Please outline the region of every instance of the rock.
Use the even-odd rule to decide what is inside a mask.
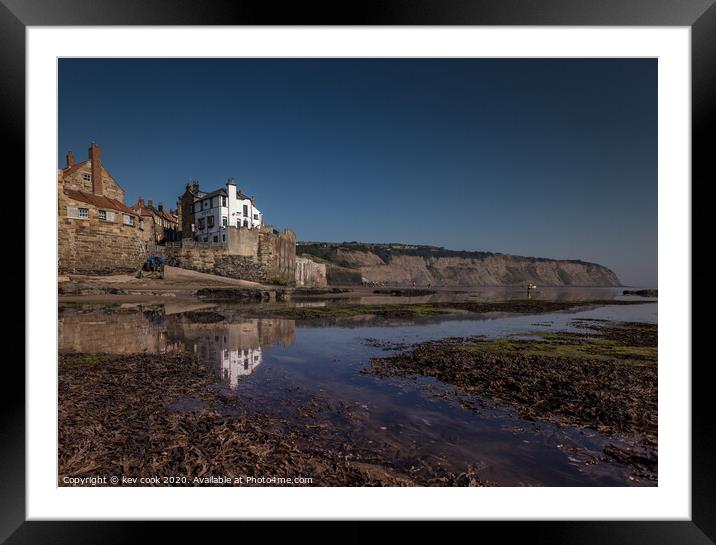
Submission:
[[[642,290],[624,290],[622,295],[629,295],[645,297],[650,297],[654,298],[658,297],[658,289],[644,289]]]
[[[202,299],[242,302],[267,302],[272,300],[276,300],[276,291],[263,290],[252,288],[202,288],[196,292],[196,296]]]

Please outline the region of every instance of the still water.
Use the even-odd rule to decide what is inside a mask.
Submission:
[[[434,395],[446,386],[428,379],[386,379],[364,374],[370,357],[391,354],[375,340],[406,344],[447,337],[480,335],[495,337],[541,331],[571,330],[572,319],[583,318],[656,323],[658,303],[646,299],[644,304],[583,309],[578,311],[526,316],[501,316],[420,320],[360,321],[338,326],[302,323],[286,319],[241,317],[246,308],[238,305],[123,305],[108,307],[61,305],[59,312],[59,347],[61,351],[121,353],[152,353],[191,352],[214,370],[218,385],[257,410],[284,418],[298,418],[294,408],[302,401],[318,400],[337,411],[331,425],[356,444],[388,446],[402,455],[431,461],[458,473],[472,465],[481,477],[505,485],[588,486],[599,485],[630,486],[629,469],[600,461],[602,446],[615,440],[587,430],[576,430],[520,420],[504,409],[481,409],[477,412],[463,407],[454,399]],[[622,290],[585,289],[552,289],[550,298],[559,300],[604,299],[613,297]],[[213,310],[228,318],[221,323],[198,323],[196,310]],[[472,292],[462,295],[477,300],[498,300],[499,295]],[[343,418],[337,408],[350,407],[351,418]],[[502,290],[502,299],[512,298],[508,290]],[[399,302],[401,298],[392,297],[388,302]],[[425,298],[411,298],[415,303]]]

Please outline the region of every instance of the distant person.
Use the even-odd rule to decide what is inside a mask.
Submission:
[[[527,293],[528,299],[531,299],[532,297],[532,290],[535,289],[536,289],[536,285],[530,282],[528,282],[527,285]]]

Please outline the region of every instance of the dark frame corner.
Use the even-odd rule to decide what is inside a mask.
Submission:
[[[716,0],[684,0],[669,2],[649,0],[542,0],[538,4],[527,0],[372,0],[355,4],[350,11],[341,3],[322,5],[307,3],[288,4],[279,11],[269,2],[220,0],[206,1],[162,0],[141,6],[126,0],[0,0],[0,112],[7,139],[1,154],[14,180],[24,180],[25,122],[25,31],[27,26],[68,25],[254,25],[275,24],[465,25],[691,26],[692,37],[692,203],[698,207],[710,202],[706,190],[713,176],[710,134],[716,132]],[[647,543],[652,544],[707,544],[716,542],[716,444],[707,372],[708,358],[692,367],[692,521],[680,522],[481,522],[481,530],[497,531],[501,542],[519,539],[534,543],[569,544]],[[5,389],[0,414],[0,538],[9,544],[40,543],[128,543],[174,540],[173,533],[185,540],[207,538],[206,525],[223,523],[102,522],[25,522],[25,419],[24,369],[7,357],[5,375],[15,387]],[[712,230],[704,214],[692,214],[693,248],[703,248]],[[698,320],[692,320],[692,339],[704,338],[715,319],[703,313]],[[716,275],[705,267],[694,267],[692,275],[694,285],[714,285]],[[358,541],[368,525],[348,522],[352,529],[341,528],[342,539]],[[2,274],[5,282],[25,285],[24,265]],[[18,320],[6,330],[9,339],[22,338],[25,321]],[[283,528],[284,523],[271,523],[272,537]],[[706,304],[697,300],[693,307],[695,316]],[[18,241],[15,255],[24,255],[24,247]],[[425,538],[435,529],[419,528]]]

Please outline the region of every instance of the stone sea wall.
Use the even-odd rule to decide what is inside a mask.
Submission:
[[[220,246],[205,247],[192,243],[166,247],[166,256],[173,265],[183,268],[233,278],[264,283],[268,282],[272,283],[293,284],[295,280],[296,261],[295,248],[295,234],[288,229],[280,233],[268,228],[252,229],[229,227],[229,241],[226,247]]]

